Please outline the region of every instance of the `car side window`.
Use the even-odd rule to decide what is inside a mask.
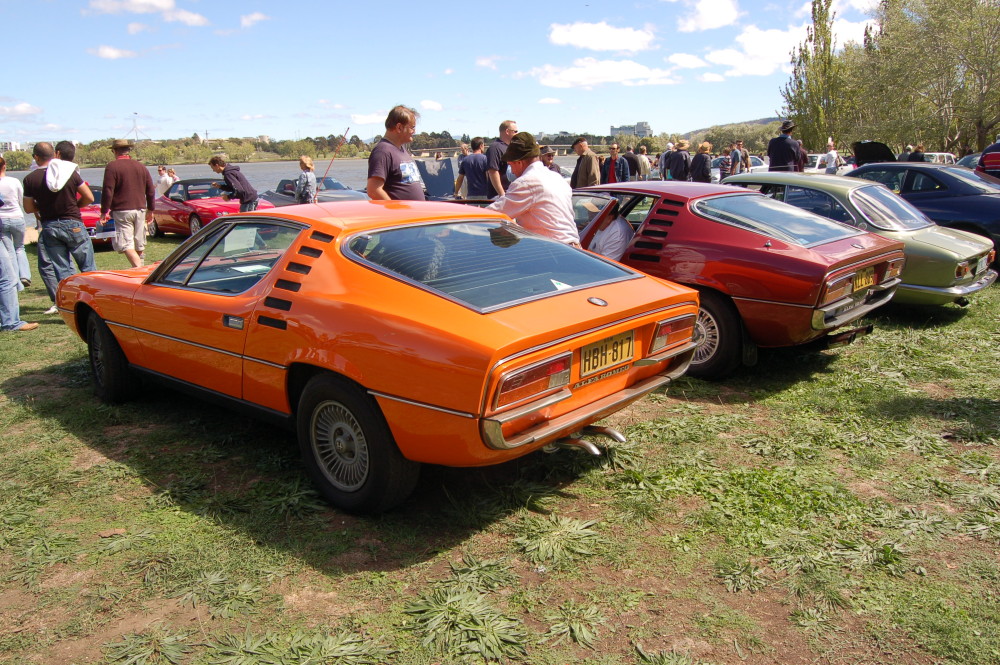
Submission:
[[[913,171],[909,189],[909,191],[916,192],[920,192],[937,191],[945,189],[944,185],[928,174],[918,171]]]
[[[832,197],[824,192],[812,189],[795,186],[787,186],[785,194],[785,202],[835,221],[853,223],[853,219],[846,209]]]
[[[785,186],[772,184],[755,185],[747,188],[756,189],[768,197],[778,201],[785,201]]]
[[[902,185],[905,174],[904,170],[872,169],[859,174],[860,177],[886,185],[889,189],[898,194],[902,189]]]
[[[179,183],[175,183],[168,191],[167,194],[167,198],[171,198],[171,199],[175,196],[183,196],[183,185]]]
[[[622,208],[625,218],[636,231],[648,216],[657,197],[647,196],[636,196],[630,201],[622,200]]]
[[[176,263],[160,281],[167,284],[225,293],[240,293],[252,287],[267,274],[300,233],[300,229],[271,222],[255,222],[223,225]]]

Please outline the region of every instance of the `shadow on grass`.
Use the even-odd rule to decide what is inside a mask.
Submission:
[[[460,545],[474,533],[523,508],[543,512],[547,496],[573,496],[571,484],[595,462],[573,450],[550,456],[539,453],[501,465],[469,469],[455,469],[425,465],[417,489],[402,507],[380,516],[360,517],[337,511],[321,500],[308,481],[294,434],[149,383],[130,403],[112,406],[103,404],[92,394],[88,363],[83,359],[23,374],[2,383],[7,398],[32,410],[39,423],[57,422],[61,428],[104,457],[129,469],[153,494],[144,502],[136,498],[130,521],[157,521],[141,514],[162,507],[175,507],[244,533],[255,543],[288,553],[312,567],[332,575],[405,568]],[[88,467],[88,476],[97,478],[96,469]],[[113,494],[119,489],[109,488],[101,494]],[[108,465],[102,459],[93,466]]]

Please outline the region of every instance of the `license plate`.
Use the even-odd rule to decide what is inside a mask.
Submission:
[[[618,364],[631,360],[634,355],[634,337],[633,330],[615,335],[585,346],[581,350],[581,366],[580,377],[584,377],[601,371]]]
[[[853,277],[853,291],[857,292],[857,291],[865,289],[875,284],[875,277],[874,268],[870,267],[855,273]]]
[[[988,255],[980,258],[977,264],[977,266],[974,274],[978,275],[986,269],[987,263]]]

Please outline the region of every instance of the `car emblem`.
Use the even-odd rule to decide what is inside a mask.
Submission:
[[[588,298],[588,302],[598,306],[604,307],[608,305],[607,301],[600,298],[594,297]]]
[[[864,248],[863,245],[862,245],[858,243],[852,243],[852,245],[851,246],[859,250]]]

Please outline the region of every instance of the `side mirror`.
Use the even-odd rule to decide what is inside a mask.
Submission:
[[[173,194],[168,198],[172,201],[183,203],[184,201],[182,195],[178,194]]]

